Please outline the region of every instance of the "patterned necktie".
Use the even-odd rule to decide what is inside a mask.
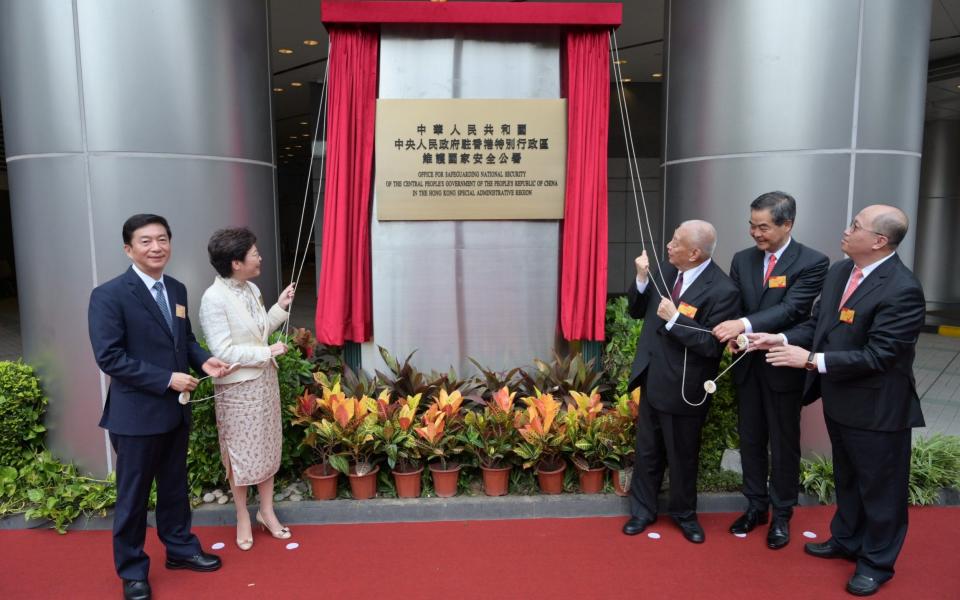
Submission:
[[[771,254],[769,259],[767,269],[763,281],[763,286],[761,287],[766,287],[768,281],[776,265],[777,259],[775,254]]]
[[[672,291],[671,296],[672,301],[676,305],[680,297],[683,284],[683,272],[679,272],[678,277]]]
[[[168,304],[163,294],[164,287],[162,281],[158,281],[154,284],[153,288],[155,292],[154,298],[171,332],[173,331],[172,324],[172,318]]]
[[[849,281],[841,299],[838,310],[842,310],[846,302],[855,291],[859,285],[863,278],[863,271],[858,267],[854,267]]]

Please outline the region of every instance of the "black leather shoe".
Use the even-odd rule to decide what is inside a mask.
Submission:
[[[750,532],[759,524],[765,524],[768,522],[769,514],[767,511],[761,511],[754,509],[749,509],[744,513],[730,526],[729,531],[734,534],[745,534]]]
[[[702,527],[695,517],[691,519],[681,521],[677,520],[677,524],[680,528],[683,535],[690,542],[699,544],[705,542],[705,535]]]
[[[623,533],[631,536],[640,534],[652,523],[657,519],[631,517],[624,525],[622,529]]]
[[[125,600],[150,600],[151,596],[151,589],[147,580],[129,580],[123,579],[123,596]]]
[[[877,592],[881,584],[877,579],[861,574],[856,574],[847,582],[846,589],[850,594],[858,596],[868,596]]]
[[[844,550],[838,546],[831,539],[822,543],[806,543],[804,549],[807,554],[820,558],[829,559],[842,558],[849,559],[853,557]]]
[[[790,540],[789,525],[789,520],[784,517],[774,517],[767,534],[767,544],[770,549],[778,549],[782,548],[788,544]]]
[[[191,557],[181,558],[167,557],[165,566],[169,569],[187,569],[195,571],[205,572],[216,571],[221,567],[221,560],[218,556],[201,551],[200,553]]]

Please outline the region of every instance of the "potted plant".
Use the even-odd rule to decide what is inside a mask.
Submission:
[[[335,440],[338,446],[338,452],[328,458],[334,468],[348,475],[354,499],[370,499],[376,494],[376,477],[380,467],[375,462],[382,438],[375,400],[365,396],[360,398],[348,397],[336,386],[332,389],[324,388],[323,393],[331,418],[325,417],[313,425],[321,439]]]
[[[416,413],[421,397],[419,393],[391,403],[389,390],[383,390],[377,400],[378,416],[380,420],[381,448],[392,471],[398,498],[412,498],[419,497],[421,492],[421,476],[423,469],[417,438],[412,428],[416,419]]]
[[[493,393],[490,400],[486,402],[482,411],[468,411],[464,417],[464,426],[462,438],[468,449],[476,458],[482,472],[484,493],[489,496],[498,496],[507,494],[514,445],[518,443],[519,435],[513,424],[513,408],[516,392],[511,393],[506,385]]]
[[[310,485],[314,499],[321,500],[331,500],[336,498],[339,472],[331,464],[329,458],[337,453],[337,440],[319,435],[315,424],[322,420],[323,412],[320,399],[306,389],[303,394],[297,398],[297,402],[289,408],[294,417],[291,422],[296,425],[301,425],[305,427],[302,444],[310,448],[319,461],[308,467],[303,474],[304,478]]]
[[[613,442],[610,451],[603,463],[611,470],[611,477],[615,493],[620,496],[626,496],[629,490],[634,466],[636,437],[636,423],[638,416],[641,390],[638,386],[629,394],[621,394],[617,399],[613,407],[608,413],[610,417],[607,426],[610,431],[609,435]]]
[[[523,397],[523,402],[527,405],[525,410],[515,413],[514,425],[522,439],[514,448],[514,452],[523,460],[523,469],[536,466],[538,481],[542,494],[558,494],[562,492],[565,463],[562,456],[566,448],[565,429],[562,418],[557,418],[560,412],[561,404],[548,393],[542,393],[537,389],[534,396]]]
[[[570,449],[570,458],[578,470],[580,493],[598,493],[602,491],[605,468],[604,461],[609,453],[613,443],[611,436],[612,432],[608,424],[614,417],[603,414],[603,406],[599,394],[595,388],[589,395],[575,391],[570,392],[572,401],[569,405],[565,415],[567,444]]]
[[[449,394],[441,388],[437,399],[422,416],[423,425],[414,431],[422,438],[419,443],[428,462],[436,494],[440,497],[450,497],[456,495],[460,464],[454,459],[465,450],[459,434],[463,424],[460,410],[463,400],[459,390]]]

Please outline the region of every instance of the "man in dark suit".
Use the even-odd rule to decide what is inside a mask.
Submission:
[[[222,376],[229,372],[228,366],[203,350],[195,340],[187,314],[187,290],[180,282],[163,273],[171,253],[171,231],[164,217],[139,213],[127,219],[122,230],[124,250],[133,263],[125,273],[92,290],[88,313],[89,335],[98,366],[111,380],[100,424],[107,430],[117,456],[116,471],[117,501],[114,514],[113,537],[115,568],[122,580],[125,599],[150,599],[151,591],[148,581],[149,557],[143,552],[148,500],[153,480],[157,486],[156,519],[158,536],[167,548],[166,568],[213,572],[221,566],[219,557],[203,552],[198,538],[190,532],[191,518],[187,486],[186,460],[191,408],[178,402],[179,392],[192,391],[199,381],[187,373],[190,366],[213,376]]]
[[[739,294],[734,284],[710,258],[716,245],[716,232],[712,225],[703,221],[686,221],[677,228],[667,248],[668,259],[661,265],[658,273],[649,274],[649,263],[645,250],[635,261],[637,278],[628,290],[630,315],[644,320],[631,375],[631,387],[642,386],[643,394],[638,421],[636,460],[630,491],[631,517],[622,528],[626,535],[637,535],[658,517],[657,499],[666,466],[670,467],[670,497],[668,510],[687,540],[702,544],[705,535],[696,517],[696,488],[701,432],[710,402],[703,384],[717,376],[723,345],[711,334],[711,327],[738,314]]]
[[[921,285],[894,252],[908,230],[906,214],[893,206],[875,205],[864,208],[844,231],[840,248],[850,257],[833,265],[828,273],[821,298],[809,320],[781,334],[754,334],[750,337],[761,349],[769,348],[766,361],[777,367],[807,368],[808,372],[803,399],[808,403],[822,396],[825,419],[832,446],[837,508],[831,523],[831,538],[823,543],[807,543],[806,552],[819,558],[848,558],[856,561],[855,571],[846,588],[853,595],[870,595],[894,575],[894,563],[904,541],[907,529],[908,486],[911,451],[911,428],[924,425],[913,372],[916,342],[925,318],[925,302]]]
[[[742,357],[733,368],[739,410],[738,426],[743,476],[743,492],[748,501],[747,510],[729,527],[732,534],[745,534],[769,520],[768,507],[773,506],[773,519],[767,534],[767,545],[772,549],[783,548],[789,541],[789,522],[799,494],[800,426],[804,372],[793,369],[773,367],[766,363],[764,353],[758,352]],[[751,203],[750,230],[755,246],[738,252],[733,258],[729,274],[741,293],[740,318],[725,321],[714,328],[714,335],[736,352],[736,336],[755,331],[780,332],[808,319],[815,299],[820,293],[829,264],[826,256],[792,239],[791,234],[796,214],[796,202],[788,193],[776,191],[761,195]]]

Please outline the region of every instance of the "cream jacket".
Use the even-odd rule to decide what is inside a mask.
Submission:
[[[200,324],[210,351],[216,357],[229,364],[240,363],[241,367],[225,377],[213,379],[215,384],[235,383],[257,379],[271,362],[276,366],[276,362],[271,356],[267,341],[270,334],[284,323],[289,314],[276,303],[267,313],[259,288],[251,282],[247,282],[255,297],[259,299],[258,307],[263,313],[266,329],[262,330],[250,315],[242,300],[235,295],[221,278],[217,277],[212,285],[203,294],[199,310]]]

